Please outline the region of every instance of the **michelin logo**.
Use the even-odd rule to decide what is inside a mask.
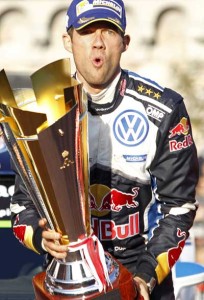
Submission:
[[[102,6],[106,8],[106,7],[111,9],[115,11],[121,18],[122,14],[122,7],[115,2],[115,1],[99,0],[94,0],[93,3],[93,7],[100,6]]]
[[[163,118],[165,114],[162,110],[159,109],[154,107],[155,106],[148,105],[148,108],[147,106],[146,111],[147,115],[155,119],[160,122],[161,122],[161,121]]]
[[[123,155],[123,156],[127,163],[128,162],[145,162],[147,157],[147,155]]]

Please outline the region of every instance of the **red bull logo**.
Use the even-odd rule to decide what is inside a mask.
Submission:
[[[136,187],[132,189],[132,193],[125,193],[118,190],[114,188],[114,189],[109,190],[107,194],[106,194],[102,197],[100,206],[98,207],[96,200],[93,194],[90,191],[90,208],[93,210],[103,211],[105,210],[118,212],[122,210],[123,207],[132,208],[138,207],[138,202],[134,199],[138,196],[139,188],[140,187]]]
[[[184,137],[183,141],[179,141],[175,140],[174,139],[169,141],[169,146],[170,152],[180,151],[181,150],[189,147],[193,144],[193,140],[191,135],[189,133],[188,135]]]
[[[103,241],[107,241],[111,240],[118,239],[122,240],[139,234],[140,231],[139,226],[139,212],[136,213],[131,215],[129,215],[127,223],[118,225],[112,220],[108,220],[104,219],[105,220],[99,220],[96,218],[92,218],[92,227],[94,231],[95,234]]]
[[[132,188],[132,193],[125,193],[115,189],[111,189],[107,186],[98,184],[95,184],[90,186],[90,204],[92,219],[92,227],[95,233],[101,240],[105,241],[117,239],[125,239],[132,236],[138,235],[140,231],[139,226],[139,212],[136,212],[128,216],[128,220],[122,224],[116,224],[115,221],[101,218],[102,217],[109,214],[110,211],[119,212],[121,211],[123,207],[132,208],[138,207],[139,203],[135,199],[138,195],[139,187]],[[100,219],[97,218],[100,217]]]
[[[183,117],[178,124],[169,131],[170,133],[169,138],[171,138],[178,135],[187,135],[189,131],[189,126],[187,118]]]
[[[168,254],[168,258],[169,266],[171,269],[177,260],[178,260],[183,248],[185,244],[186,237],[186,233],[181,231],[182,230],[178,228],[177,231],[177,237],[180,239],[176,247],[169,249]]]
[[[177,233],[178,241],[176,246],[171,248],[166,252],[161,253],[157,258],[158,264],[156,272],[158,277],[158,283],[161,283],[165,277],[169,274],[170,270],[178,259],[180,255],[185,244],[186,237],[186,233],[181,231],[181,229],[179,228],[177,228]]]
[[[13,228],[13,232],[17,239],[24,245],[30,249],[38,253],[33,244],[32,239],[33,235],[33,231],[32,226],[23,225],[18,225],[19,221],[19,216],[18,214],[15,220]]]
[[[14,234],[17,239],[23,244],[24,244],[24,240],[26,229],[26,225],[16,225],[18,226],[14,226],[13,229]]]
[[[91,192],[89,193],[90,197],[90,209],[93,210],[98,210],[98,206],[97,205],[96,200],[93,194]]]

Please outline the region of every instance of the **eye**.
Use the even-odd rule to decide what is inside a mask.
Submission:
[[[107,29],[107,33],[110,35],[115,35],[117,33],[112,29]]]
[[[108,37],[112,37],[116,35],[116,32],[112,29],[108,28],[103,30],[103,35]]]
[[[93,29],[88,27],[86,27],[84,28],[79,30],[80,35],[88,35],[93,33]]]

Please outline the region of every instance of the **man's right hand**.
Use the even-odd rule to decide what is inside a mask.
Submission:
[[[43,229],[42,236],[42,245],[43,249],[49,253],[52,256],[58,259],[63,259],[67,256],[68,250],[68,246],[66,245],[62,245],[60,244],[61,234],[48,228],[47,227],[47,223],[46,219],[41,219],[39,222],[39,226]]]
[[[150,298],[147,285],[146,282],[142,279],[138,277],[136,277],[134,278],[137,289],[139,294],[137,298],[135,299],[140,300],[150,300]]]

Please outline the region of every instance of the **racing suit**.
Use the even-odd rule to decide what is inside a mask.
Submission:
[[[195,189],[198,179],[198,165],[196,149],[192,135],[191,124],[182,97],[174,91],[160,86],[156,83],[131,72],[122,70],[113,100],[105,104],[99,104],[89,101],[88,106],[90,182],[90,203],[92,228],[102,243],[104,248],[123,264],[135,275],[139,276],[149,283],[153,277],[156,281],[156,286],[150,299],[173,299],[172,290],[171,269],[178,259],[187,238],[195,216],[198,204],[195,199]],[[15,192],[12,198],[11,206],[14,235],[27,247],[41,254],[45,253],[41,245],[41,229],[38,225],[39,217],[35,208],[18,174],[16,178]]]

